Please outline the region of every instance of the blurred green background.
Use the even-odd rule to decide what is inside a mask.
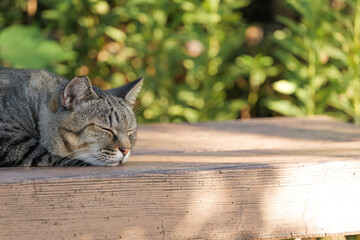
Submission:
[[[88,75],[94,84],[105,89],[116,87],[144,76],[145,83],[136,108],[139,122],[193,122],[211,120],[224,120],[241,118],[277,116],[299,116],[324,114],[360,124],[360,67],[360,0],[190,0],[114,0],[110,1],[92,0],[16,0],[0,2],[0,65],[7,67],[28,68],[44,68],[70,79],[77,75]]]

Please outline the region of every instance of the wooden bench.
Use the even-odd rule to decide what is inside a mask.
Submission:
[[[117,167],[35,168],[0,168],[0,239],[232,239],[288,238],[360,233],[360,128],[325,117],[305,118],[271,118],[237,121],[190,124],[168,124],[140,125],[138,132],[138,141],[134,154],[128,163]]]

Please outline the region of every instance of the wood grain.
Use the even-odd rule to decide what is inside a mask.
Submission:
[[[45,168],[0,168],[0,239],[244,239],[309,237],[342,234],[360,234],[360,163],[359,159],[360,129],[350,124],[341,123],[325,117],[299,119],[287,118],[263,119],[214,123],[141,125],[139,131],[137,147],[131,161],[119,167]]]

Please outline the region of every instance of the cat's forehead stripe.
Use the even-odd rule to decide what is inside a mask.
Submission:
[[[109,117],[109,122],[110,126],[113,126],[115,124],[114,120],[115,120],[117,125],[120,125],[125,124],[120,121],[121,118],[125,120],[128,119],[129,111],[129,110],[124,100],[123,99],[115,98],[114,98],[110,96],[106,96],[106,101],[110,108]]]
[[[108,116],[108,119],[110,127],[114,126],[113,125],[112,116],[114,109],[111,103],[110,102],[109,98],[107,97],[106,96],[106,101],[107,103],[110,107],[110,112]]]
[[[119,122],[120,121],[120,117],[118,112],[116,111],[115,110],[114,114],[116,121]]]
[[[109,126],[112,127],[113,125],[112,118],[112,114],[111,112],[108,116],[108,118]]]

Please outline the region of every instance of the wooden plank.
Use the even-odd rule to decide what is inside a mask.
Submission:
[[[0,169],[0,239],[240,239],[309,237],[342,234],[360,234],[360,163],[359,159],[360,129],[350,124],[341,123],[325,117],[299,119],[285,118],[214,123],[142,125],[139,130],[139,138],[136,151],[130,162],[118,167],[46,168],[14,168]]]

